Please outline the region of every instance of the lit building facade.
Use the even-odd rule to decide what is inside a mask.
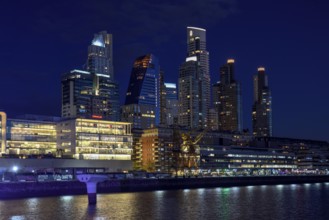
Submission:
[[[234,59],[228,59],[227,64],[223,65],[220,69],[220,83],[215,85],[214,89],[218,89],[214,93],[216,104],[215,106],[218,111],[219,129],[220,131],[229,132],[242,132],[242,99],[241,94],[240,83],[235,80],[234,73],[235,75],[234,66]]]
[[[1,116],[0,125],[0,154],[4,154],[6,151],[6,129],[7,117],[5,112],[0,112],[0,118]]]
[[[296,158],[293,153],[288,153],[273,151],[250,147],[246,148],[246,147],[218,146],[210,146],[212,147],[203,148],[201,151],[201,160],[200,165],[201,169],[216,171],[220,174],[235,172],[235,174],[256,175],[266,175],[279,174],[280,172],[289,170],[290,172],[294,169],[297,169]]]
[[[1,123],[1,131],[5,131],[5,141],[4,145],[6,146],[2,151],[2,157],[37,158],[51,158],[58,157],[58,158],[90,160],[118,160],[131,161],[133,139],[131,131],[131,123],[79,118],[71,119],[63,119],[59,117],[55,117],[35,115],[24,115],[13,119],[9,119]],[[1,136],[1,141],[4,140],[3,136]]]
[[[76,159],[93,160],[131,160],[132,148],[132,141],[131,125],[130,123],[88,119],[76,118],[78,119],[70,119],[62,121],[58,124],[59,146],[58,148],[61,153],[61,156],[71,156]]]
[[[300,173],[301,172],[313,172],[317,170],[322,171],[329,171],[329,143],[325,141],[321,141],[300,139],[287,138],[273,137],[257,137],[253,139],[253,145],[258,147],[265,148],[273,148],[285,151],[285,152],[292,153],[296,155],[296,162]]]
[[[143,134],[141,138],[142,150],[142,163],[144,168],[149,169],[155,171],[169,172],[172,159],[171,155],[173,143],[172,142],[172,129],[160,128],[150,129],[144,130]]]
[[[73,70],[62,76],[62,117],[67,118],[73,118],[77,117],[88,118],[93,118],[117,121],[119,120],[119,92],[117,84],[111,81],[107,75],[97,74],[93,74],[87,71],[77,70]]]
[[[203,137],[199,143],[200,151],[200,168],[204,171],[209,171],[214,172],[220,175],[232,174],[237,175],[266,175],[277,174],[283,171],[291,171],[298,168],[296,161],[296,155],[292,152],[288,152],[282,149],[276,148],[270,148],[258,146],[259,147],[253,146],[253,137],[250,135],[236,134],[232,134],[216,132],[208,132]]]
[[[133,128],[140,128],[144,129],[158,126],[160,122],[160,68],[158,59],[152,54],[148,54],[137,58],[134,63],[126,95],[125,105],[122,108],[122,120],[128,122],[132,123]]]
[[[173,128],[168,128],[163,127],[159,128],[155,128],[145,129],[140,133],[139,132],[138,138],[136,144],[133,145],[135,149],[137,146],[134,164],[139,165],[138,169],[154,172],[155,171],[165,172],[169,172],[172,168],[173,162],[172,152],[173,146]]]
[[[13,119],[7,119],[6,138],[6,147],[5,154],[11,155],[15,155],[19,157],[38,156],[42,156],[55,157],[57,154],[57,122],[60,118],[54,117],[32,115],[26,115]]]
[[[258,67],[258,74],[254,76],[254,103],[252,109],[252,113],[253,135],[256,136],[265,136],[267,137],[272,136],[272,101],[271,92],[268,85],[268,77],[265,71],[265,67]]]

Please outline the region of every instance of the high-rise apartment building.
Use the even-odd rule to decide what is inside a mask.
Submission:
[[[210,100],[210,85],[209,62],[209,53],[206,49],[206,30],[201,28],[193,27],[187,27],[187,56],[186,61],[180,66],[179,75],[179,116],[178,120],[180,125],[193,129],[202,129],[207,127],[208,123],[208,115]]]
[[[220,131],[233,132],[240,132],[242,129],[242,113],[241,96],[240,83],[235,80],[234,61],[233,59],[228,59],[225,65],[221,66],[220,71],[220,83],[215,85],[214,90],[217,89],[217,93],[215,90],[214,96],[219,96],[213,99],[216,100],[216,107],[218,111],[219,129]]]
[[[119,91],[118,84],[114,79],[112,59],[112,36],[103,31],[95,35],[91,45],[88,48],[88,56],[86,68],[88,70],[73,70],[67,73],[62,76],[62,117],[69,118],[81,117],[82,118],[92,118],[105,119],[119,122],[120,116]]]
[[[198,61],[196,61],[196,57],[194,60],[189,60],[189,58],[180,66],[179,73],[179,116],[178,121],[179,125],[183,126],[190,129],[203,129],[207,127],[208,117],[208,112],[209,108],[205,103],[203,96],[207,87],[204,75],[203,69]]]
[[[133,128],[140,128],[144,129],[158,126],[160,122],[160,68],[158,60],[153,54],[149,54],[137,58],[134,63],[126,95],[125,105],[122,108],[122,120],[132,123]]]
[[[202,28],[194,27],[187,27],[187,57],[191,57],[195,56],[197,57],[197,61],[200,62],[200,66],[204,69],[204,73],[205,75],[209,80],[209,89],[210,89],[209,58],[209,52],[207,51],[206,44],[206,30]]]
[[[272,109],[271,92],[268,85],[268,77],[265,72],[265,67],[259,67],[257,75],[255,75],[253,80],[254,82],[254,103],[252,108],[253,136],[272,136]]]

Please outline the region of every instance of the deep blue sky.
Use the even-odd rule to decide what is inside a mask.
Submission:
[[[252,77],[260,65],[265,66],[273,96],[273,123],[275,136],[325,140],[329,140],[329,88],[328,84],[329,34],[329,2],[322,0],[186,0],[157,1],[129,0],[111,1],[107,0],[45,1],[26,1],[2,0],[0,7],[0,48],[0,109],[6,111],[10,117],[20,114],[60,115],[61,99],[60,78],[61,74],[76,68],[82,68],[87,58],[87,48],[95,33],[105,29],[114,36],[114,64],[116,78],[119,82],[123,102],[133,61],[136,57],[148,53],[152,53],[158,56],[167,81],[176,83],[179,65],[186,59],[186,26],[199,26],[207,29],[207,47],[210,54],[210,68],[213,83],[219,79],[219,67],[229,58],[236,59],[236,77],[242,84],[244,120],[244,128],[251,128],[252,84]]]

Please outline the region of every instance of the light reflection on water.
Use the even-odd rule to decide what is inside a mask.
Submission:
[[[205,188],[185,190],[161,191],[130,193],[98,194],[98,202],[96,206],[88,206],[88,200],[87,196],[67,196],[40,198],[33,198],[25,199],[0,201],[0,219],[24,220],[35,219],[71,219],[145,219],[246,219],[329,219],[328,207],[329,201],[329,184],[325,183],[319,184],[296,184],[288,185],[258,186],[215,188]]]

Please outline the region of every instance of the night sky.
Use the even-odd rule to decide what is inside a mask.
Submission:
[[[114,62],[115,78],[120,82],[121,102],[123,103],[132,66],[134,59],[141,55],[152,53],[159,58],[161,67],[165,72],[165,82],[177,82],[179,65],[186,60],[186,26],[192,26],[207,28],[207,48],[210,53],[210,69],[212,84],[219,80],[219,67],[226,62],[227,58],[235,58],[236,78],[242,85],[244,128],[251,128],[251,112],[253,87],[252,77],[256,72],[258,66],[264,66],[268,75],[273,101],[273,132],[274,136],[324,140],[329,140],[329,88],[328,84],[329,34],[329,2],[324,0],[182,0],[161,1],[125,0],[35,1],[2,0],[0,6],[0,75],[0,110],[5,111],[11,117],[21,114],[36,114],[60,116],[61,102],[60,75],[73,69],[82,69],[87,59],[87,48],[96,32],[105,30],[113,34],[114,44]]]

